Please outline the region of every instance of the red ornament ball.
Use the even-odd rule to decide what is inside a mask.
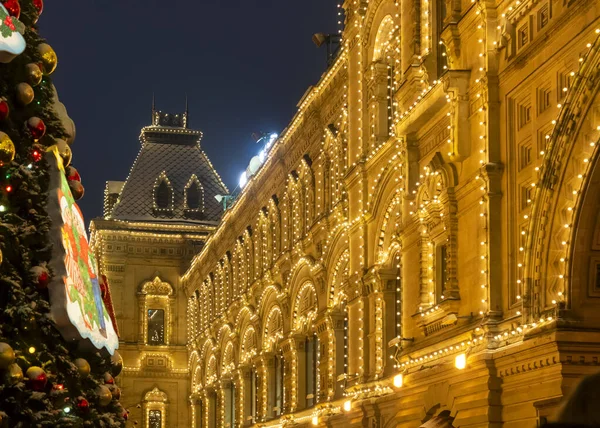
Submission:
[[[49,273],[47,269],[41,266],[36,266],[31,268],[31,272],[36,282],[38,289],[43,289],[47,288],[49,283],[50,279]]]
[[[78,181],[69,181],[69,187],[73,196],[73,197],[76,201],[82,198],[84,194],[85,191],[83,185]]]
[[[123,419],[127,421],[129,416],[128,411],[124,411],[122,415]]]
[[[3,5],[11,16],[15,17],[18,19],[20,16],[21,11],[21,7],[18,0],[6,0]]]
[[[37,10],[38,14],[38,16],[42,14],[44,6],[43,0],[33,0],[33,2],[32,2],[34,6]]]
[[[9,105],[6,99],[0,99],[0,120],[4,121],[8,118],[10,111]]]
[[[79,397],[77,400],[77,405],[78,409],[85,412],[89,410],[89,401],[86,399],[82,397]]]
[[[47,376],[44,370],[40,367],[35,366],[31,366],[26,372],[26,376],[28,380],[29,386],[35,391],[42,391],[45,387],[48,381]]]
[[[70,166],[65,169],[68,181],[74,181],[81,182],[81,177],[76,168]]]
[[[49,281],[49,276],[48,272],[43,272],[38,278],[38,287],[43,288],[47,288]]]
[[[35,140],[39,140],[45,134],[46,130],[46,126],[43,120],[37,117],[30,117],[27,122],[27,127],[29,131]]]

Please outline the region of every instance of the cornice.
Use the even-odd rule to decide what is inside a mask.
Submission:
[[[173,372],[169,371],[147,370],[130,369],[124,368],[123,373],[127,377],[132,376],[130,377],[155,378],[167,378],[187,380],[189,379],[189,372],[183,373]]]
[[[158,222],[149,222],[129,221],[97,218],[92,220],[90,227],[92,232],[107,231],[138,232],[158,233],[168,235],[172,235],[177,234],[183,236],[189,235],[194,236],[206,235],[213,232],[216,228],[216,223],[211,222],[204,224],[166,224]]]

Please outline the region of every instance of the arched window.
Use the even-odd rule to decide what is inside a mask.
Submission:
[[[154,186],[154,207],[155,211],[170,211],[173,206],[173,193],[171,184],[164,170],[159,176]]]
[[[157,276],[154,280],[143,283],[139,289],[138,297],[139,301],[139,314],[142,321],[140,328],[141,342],[145,344],[157,346],[164,345],[168,345],[171,339],[170,334],[172,307],[174,303],[174,291],[172,287],[169,283],[163,281]]]
[[[156,204],[158,208],[163,209],[167,209],[169,205],[170,195],[170,190],[168,186],[165,181],[161,181],[157,189],[156,194]]]
[[[185,195],[185,208],[189,211],[200,212],[204,212],[204,190],[202,185],[196,176],[197,175],[192,175],[190,179],[186,185],[184,191]]]
[[[392,132],[393,120],[397,112],[396,93],[401,80],[400,45],[401,47],[399,26],[394,21],[393,15],[387,15],[380,23],[375,38],[372,56],[372,82],[369,90],[372,101],[369,107],[371,111],[370,116],[370,129],[372,144],[376,144],[389,136]]]
[[[200,190],[198,182],[194,182],[187,190],[187,200],[188,208],[193,209],[198,209],[200,206]]]
[[[167,408],[167,394],[155,387],[155,388],[145,394],[143,404],[144,410],[143,415],[145,423],[142,425],[146,428],[165,428],[167,424],[166,418],[167,418],[166,412]]]

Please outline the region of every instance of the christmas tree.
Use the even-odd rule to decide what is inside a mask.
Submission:
[[[98,276],[96,263],[89,248],[81,214],[74,200],[84,195],[78,172],[70,165],[75,129],[58,97],[50,78],[57,65],[57,55],[38,33],[37,22],[43,10],[43,0],[2,0],[0,9],[0,427],[124,427],[128,414],[119,403],[120,391],[113,379],[122,369],[122,361],[116,349],[117,341],[113,318],[105,308],[111,308],[108,284]]]

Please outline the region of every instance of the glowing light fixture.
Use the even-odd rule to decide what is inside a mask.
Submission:
[[[403,375],[401,374],[396,374],[393,379],[393,383],[394,387],[399,388],[401,388],[403,385]]]
[[[30,348],[29,346],[28,352],[32,354],[36,352],[36,348],[32,346]]]
[[[455,367],[460,370],[462,370],[466,368],[466,354],[463,353],[458,355],[455,358]]]
[[[351,411],[352,407],[352,403],[351,400],[348,400],[344,402],[343,406],[343,410],[346,412],[347,412]]]
[[[317,426],[319,424],[319,420],[318,416],[313,416],[312,419],[312,425]]]
[[[246,185],[248,181],[247,176],[245,170],[241,175],[239,179],[239,185],[242,190]]]

